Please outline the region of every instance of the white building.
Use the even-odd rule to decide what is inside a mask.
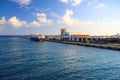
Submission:
[[[81,41],[79,40],[84,41],[84,39],[79,39],[82,38],[88,38],[90,36],[88,35],[77,33],[75,33],[71,32],[73,33],[67,32],[63,33],[63,35],[61,36],[61,40],[65,40],[74,41]]]

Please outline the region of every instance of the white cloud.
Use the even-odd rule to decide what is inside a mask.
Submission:
[[[107,6],[104,4],[99,2],[99,0],[86,0],[87,4],[87,8],[105,8]]]
[[[69,10],[66,10],[65,14],[66,16],[70,16],[73,15],[73,11],[68,9]]]
[[[30,4],[32,0],[10,0],[14,2],[15,2],[20,5],[22,6],[25,5],[29,5]]]
[[[0,25],[5,25],[6,24],[6,20],[5,17],[2,17],[2,19],[0,19]]]
[[[45,13],[37,13],[35,14],[37,18],[37,21],[33,21],[29,23],[29,26],[36,27],[45,26],[43,25],[48,25],[52,24],[52,20],[48,20]]]
[[[101,4],[103,3],[99,4],[95,7],[98,8],[105,8],[106,7],[105,4]]]
[[[25,21],[20,21],[20,20],[15,17],[17,16],[14,16],[7,21],[14,27],[18,27],[27,26],[27,22]]]
[[[40,25],[40,23],[36,21],[34,21],[30,23],[30,27],[31,26],[39,27]]]
[[[75,6],[76,6],[82,3],[84,1],[82,0],[72,0],[72,5]]]
[[[120,27],[120,22],[119,21],[117,22],[118,21],[112,22],[104,22],[90,21],[91,20],[86,21],[82,21],[76,18],[73,18],[72,15],[74,14],[73,11],[68,9],[68,10],[65,11],[65,14],[61,17],[57,17],[59,18],[57,22],[58,22],[58,24],[62,25],[60,24],[67,26],[101,26],[99,25],[104,26],[116,26],[114,25],[118,26],[119,25]]]
[[[65,3],[69,3],[74,6],[76,6],[82,3],[84,1],[82,0],[59,0],[60,2]]]
[[[67,3],[70,1],[68,0],[59,0],[60,2]]]
[[[36,14],[37,20],[37,21],[26,22],[25,20],[21,20],[19,19],[15,16],[12,17],[7,20],[5,20],[5,17],[2,17],[1,21],[0,19],[0,27],[6,25],[7,24],[8,25],[12,25],[10,26],[18,28],[21,27],[38,27],[46,25],[48,25],[52,24],[52,20],[47,19],[46,14],[44,13],[38,13]]]
[[[2,19],[0,19],[0,30],[4,28],[6,24],[6,21],[5,17],[2,17]]]
[[[59,18],[61,19],[57,22],[61,24],[72,25],[78,24],[80,22],[76,19],[70,17],[73,15],[73,11],[68,9],[68,11],[67,9],[63,17],[61,18]]]
[[[52,20],[48,20],[45,13],[36,13],[36,14],[38,21],[39,22],[41,23],[39,24],[51,24],[52,22]]]

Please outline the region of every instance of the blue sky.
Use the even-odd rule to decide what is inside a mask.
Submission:
[[[56,34],[60,34],[60,29],[63,28],[67,28],[68,31],[73,32],[81,32],[82,34],[99,35],[112,35],[118,33],[120,33],[120,4],[120,0],[0,0],[0,35],[11,35],[26,34],[30,34],[36,32],[46,34],[46,35],[51,34],[51,35]]]

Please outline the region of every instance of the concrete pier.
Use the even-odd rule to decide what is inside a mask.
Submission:
[[[68,41],[54,40],[49,40],[47,41],[54,42],[55,42],[67,44],[78,45],[90,47],[100,48],[114,50],[119,50],[120,52],[120,44],[116,43],[102,44],[98,44],[88,43],[74,42]]]

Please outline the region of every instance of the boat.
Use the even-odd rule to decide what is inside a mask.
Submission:
[[[42,34],[33,33],[32,35],[31,33],[30,39],[33,41],[45,41],[45,36]]]

